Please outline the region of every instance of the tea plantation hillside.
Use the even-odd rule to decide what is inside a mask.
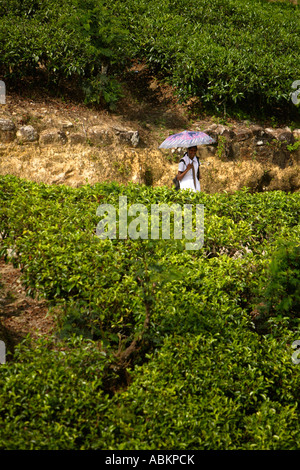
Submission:
[[[3,174],[0,178],[0,260],[21,270],[21,282],[29,298],[44,299],[54,328],[51,334],[30,335],[8,348],[6,362],[0,365],[0,450],[8,450],[189,451],[212,450],[295,450],[300,448],[299,402],[300,396],[300,322],[300,192],[238,190],[232,193],[205,194],[137,184],[101,183],[72,187],[39,183]],[[127,83],[134,83],[142,67],[187,107],[187,119],[202,119],[205,114],[281,122],[295,129],[300,126],[297,82],[300,78],[300,12],[295,3],[258,0],[130,0],[109,2],[102,0],[8,0],[0,3],[0,78],[10,92],[71,99],[117,117],[119,99],[127,92]],[[11,339],[11,333],[4,320],[4,303],[0,298],[0,341]],[[164,209],[160,230],[152,208]],[[137,93],[134,97],[137,108],[144,99]],[[190,231],[186,231],[186,214],[190,214]]]
[[[101,104],[115,107],[123,91],[122,86],[128,79],[127,73],[133,63],[143,61],[159,79],[168,82],[182,101],[198,100],[201,111],[208,109],[218,112],[253,113],[261,116],[276,115],[286,119],[299,119],[299,112],[291,101],[292,85],[300,78],[299,42],[300,35],[299,6],[289,2],[270,2],[262,0],[166,0],[132,0],[108,2],[104,0],[70,0],[22,1],[8,0],[0,5],[0,30],[2,49],[0,60],[0,73],[10,87],[14,86],[19,90],[25,82],[64,94],[71,88],[87,103]]]
[[[0,184],[1,204],[1,256],[22,268],[22,280],[29,294],[47,298],[57,325],[53,335],[35,340],[26,338],[1,367],[0,412],[1,416],[0,449],[196,450],[253,449],[299,449],[299,366],[293,342],[300,339],[299,322],[299,254],[299,193],[270,192],[252,194],[245,190],[232,194],[192,194],[186,191],[177,192],[164,187],[154,188],[138,185],[98,184],[73,188],[33,183],[10,176],[2,176]],[[139,210],[146,210],[150,234],[151,222],[151,205],[162,204],[181,210],[188,204],[204,206],[204,244],[198,249],[186,250],[187,239],[173,237],[175,218],[170,217],[170,239],[119,238],[120,196],[127,198],[128,224],[139,232],[144,219],[129,209],[139,202]],[[95,233],[100,220],[98,207],[107,204],[116,209],[116,238],[101,238]]]

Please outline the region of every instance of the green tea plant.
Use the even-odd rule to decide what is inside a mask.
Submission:
[[[33,349],[25,345],[20,345],[16,352],[15,361],[4,366],[1,370],[1,385],[0,412],[2,423],[0,441],[0,448],[8,450],[25,449],[79,449],[83,446],[86,439],[86,435],[94,432],[90,424],[92,419],[96,428],[109,406],[108,395],[103,391],[103,372],[106,362],[106,354],[89,341],[76,337],[69,340],[62,345],[57,343],[55,348],[47,341],[40,339]],[[23,373],[27,370],[26,379]],[[23,380],[20,388],[20,380]]]
[[[269,192],[252,194],[246,188],[233,194],[199,194],[146,185],[106,183],[75,188],[34,183],[8,175],[0,177],[0,256],[20,268],[28,295],[44,297],[56,323],[54,335],[34,342],[29,336],[13,351],[9,349],[7,363],[1,366],[0,385],[1,449],[97,449],[144,450],[158,449],[203,450],[248,449],[260,450],[295,449],[299,447],[299,375],[292,359],[292,343],[299,338],[299,275],[299,193]],[[204,243],[199,250],[186,250],[185,239],[125,239],[101,239],[96,236],[97,206],[110,203],[118,208],[120,196],[126,196],[128,205],[141,202],[149,211],[152,204],[203,204],[205,220]],[[264,325],[253,314],[262,300],[265,306]],[[171,235],[175,223],[171,217]]]
[[[157,0],[150,2],[132,0],[125,2],[115,2],[115,10],[124,20],[134,42],[136,58],[145,60],[153,72],[170,83],[184,102],[192,97],[198,97],[201,104],[219,112],[226,112],[230,107],[237,110],[266,111],[279,107],[289,112],[298,112],[291,104],[290,95],[292,82],[299,76],[299,62],[296,58],[299,52],[299,8],[295,5],[270,2],[235,0],[228,1],[190,0],[184,3],[178,0],[163,2]]]
[[[282,324],[287,324],[290,329],[297,329],[299,326],[300,304],[300,248],[299,244],[291,242],[287,243],[283,240],[282,244],[274,254],[271,260],[266,284],[262,290],[264,293],[259,310],[259,315],[257,320],[260,330],[268,333],[271,329],[275,335],[279,331]]]
[[[0,5],[0,34],[2,49],[0,60],[0,70],[5,80],[12,84],[18,80],[42,77],[47,87],[60,86],[65,82],[81,90],[86,103],[107,104],[114,107],[122,94],[122,84],[126,67],[135,60],[142,61],[157,78],[170,83],[178,97],[185,102],[196,97],[202,106],[225,115],[232,109],[240,116],[246,112],[248,116],[252,113],[266,114],[269,109],[274,119],[278,119],[278,110],[296,119],[300,110],[291,102],[292,83],[300,77],[299,60],[299,7],[290,3],[237,0],[226,1],[222,0],[188,0],[183,4],[181,0],[154,1],[136,0],[116,1],[108,5],[106,1],[58,0],[49,0],[42,2],[19,2],[8,0]]]
[[[123,70],[126,60],[122,50],[126,43],[127,37],[126,31],[116,16],[112,15],[105,3],[92,0],[85,2],[81,0],[72,1],[68,0],[48,0],[44,2],[17,2],[9,0],[0,6],[0,35],[2,47],[0,66],[3,77],[11,84],[18,82],[18,87],[21,79],[33,77],[37,78],[41,76],[48,89],[62,85],[63,81],[75,84],[82,92],[86,103],[106,103],[112,107],[120,96],[120,84],[114,79],[115,70]]]

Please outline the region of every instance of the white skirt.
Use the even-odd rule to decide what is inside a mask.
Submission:
[[[190,178],[185,176],[180,182],[180,189],[184,190],[185,189],[189,189],[195,192],[200,191],[200,184],[199,180],[196,179],[196,189],[195,187],[193,178]]]

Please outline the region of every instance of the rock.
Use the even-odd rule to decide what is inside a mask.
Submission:
[[[133,146],[133,147],[137,147],[139,143],[139,135],[138,131],[126,130],[115,128],[114,127],[114,132],[116,135],[120,140],[121,141],[129,144]]]
[[[228,140],[233,139],[235,134],[233,130],[223,125],[212,125],[203,131],[203,132],[207,134],[213,138],[217,143],[218,141],[219,136],[225,137],[227,141]]]
[[[271,142],[275,140],[277,140],[277,135],[276,129],[270,128],[264,128],[263,131],[262,136],[261,136],[264,140],[265,144],[267,142]]]
[[[70,133],[69,137],[68,141],[69,139],[70,144],[75,145],[82,144],[86,143],[86,135],[83,133],[75,132],[71,132],[73,133]]]
[[[262,137],[264,133],[264,131],[263,127],[262,127],[258,125],[251,125],[251,128],[250,126],[253,135],[257,137]]]
[[[0,121],[0,130],[3,131],[11,131],[15,129],[15,125],[13,121],[8,119],[1,118]]]
[[[205,132],[210,131],[211,131],[215,130],[218,126],[218,125],[214,123],[215,124],[211,124],[207,129]],[[198,130],[201,130],[199,127]]]
[[[14,140],[15,139],[16,131],[15,125],[13,121],[9,119],[0,118],[0,141],[3,142],[10,142]]]
[[[238,142],[231,142],[233,143],[229,146],[228,153],[228,158],[231,160],[237,160],[240,156],[240,146]]]
[[[238,129],[234,131],[234,139],[239,142],[239,141],[243,141],[252,138],[253,134],[252,130],[247,128],[243,129],[242,127],[242,129]]]
[[[295,140],[300,140],[300,129],[294,129],[292,133]]]
[[[233,129],[227,127],[222,125],[218,125],[215,131],[218,134],[227,138],[230,139],[234,138],[235,134],[233,130]]]
[[[113,141],[113,137],[110,132],[106,129],[105,129],[100,126],[93,126],[87,130],[87,138],[92,144],[96,144],[111,145]]]
[[[293,143],[294,139],[293,133],[292,133],[290,129],[284,128],[286,129],[276,128],[278,129],[269,128],[265,128],[265,133],[273,139],[289,144]]]
[[[279,139],[280,141],[285,143],[289,145],[294,143],[294,138],[293,133],[289,130],[283,130],[279,135]]]
[[[130,139],[131,142],[134,147],[137,147],[139,143],[139,135],[138,131],[133,131]]]
[[[61,145],[66,143],[67,142],[67,138],[65,133],[59,129],[53,128],[54,129],[49,129],[42,131],[40,135],[39,142],[42,145]]]
[[[283,149],[279,149],[273,152],[272,163],[283,169],[287,167],[290,161],[290,157],[289,152]]]
[[[38,140],[38,133],[34,127],[30,125],[26,125],[19,128],[16,134],[17,139],[19,142],[26,143],[34,142]]]

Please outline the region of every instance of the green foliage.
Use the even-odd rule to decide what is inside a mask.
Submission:
[[[29,295],[46,297],[57,324],[55,336],[33,344],[27,339],[1,368],[0,417],[4,424],[0,430],[0,449],[118,449],[135,450],[152,449],[219,449],[265,449],[299,449],[299,374],[291,359],[293,351],[290,345],[299,338],[299,193],[270,192],[253,194],[244,189],[233,194],[199,194],[143,185],[107,183],[75,188],[39,184],[4,175],[0,179],[0,230],[1,234],[0,255],[21,268],[23,283]],[[134,203],[144,204],[150,214],[150,204],[203,204],[205,217],[204,245],[200,250],[185,250],[186,239],[98,239],[95,232],[99,219],[96,213],[99,204],[111,204],[118,208],[120,196],[127,196],[128,207]],[[262,329],[252,314],[262,298],[268,307],[267,329]],[[118,368],[118,360],[126,356],[122,369]],[[171,217],[171,236],[175,222]],[[133,349],[135,354],[123,355]]]
[[[269,300],[269,309],[275,311],[280,314],[285,314],[289,313],[292,316],[299,315],[300,311],[300,245],[291,245],[289,246],[283,246],[272,260],[270,268],[270,282],[266,291],[266,295]]]
[[[300,76],[299,63],[299,8],[295,6],[268,2],[240,0],[218,0],[213,2],[209,0],[189,0],[184,3],[178,0],[171,0],[164,2],[157,0],[149,2],[137,0],[124,2],[115,2],[114,7],[125,20],[136,47],[136,56],[140,59],[144,58],[154,72],[169,81],[175,88],[180,98],[185,101],[192,97],[198,97],[203,105],[223,111],[225,107],[243,106],[247,112],[277,107],[281,107],[286,111],[292,108],[290,97],[292,83]]]
[[[30,449],[52,450],[61,449],[80,449],[86,440],[87,434],[93,435],[95,431],[90,424],[91,420],[95,425],[101,421],[103,414],[109,407],[108,397],[103,391],[102,380],[105,363],[105,354],[91,343],[78,337],[61,346],[57,344],[53,350],[50,343],[40,339],[33,349],[26,344],[22,345],[17,349],[14,363],[2,367],[0,381],[1,385],[0,414],[2,423],[0,435],[0,446],[1,450]]]
[[[230,336],[222,333],[202,335],[176,334],[166,338],[161,349],[149,363],[135,370],[135,378],[129,389],[117,400],[122,418],[115,420],[121,428],[119,432],[128,438],[117,445],[118,449],[128,449],[233,450],[243,449],[254,450],[297,449],[299,445],[297,402],[299,398],[299,375],[292,366],[284,346],[273,340],[258,342],[255,334],[239,329],[234,330],[228,325]]]
[[[300,140],[296,140],[294,143],[294,144],[287,145],[287,149],[291,152],[297,151],[300,146]]]
[[[291,101],[292,83],[300,77],[299,43],[300,33],[299,8],[291,4],[242,0],[200,0],[170,0],[166,1],[158,0],[117,0],[109,4],[104,0],[62,0],[30,1],[7,0],[0,5],[0,38],[2,47],[0,59],[1,73],[9,83],[25,77],[36,77],[43,72],[49,84],[59,86],[65,80],[83,89],[86,102],[96,103],[105,102],[113,107],[121,93],[120,82],[126,66],[133,59],[145,62],[158,77],[167,81],[172,85],[181,100],[186,101],[193,97],[198,97],[202,105],[220,112],[235,107],[238,111],[257,112],[278,109],[292,113],[299,113]],[[108,66],[108,73],[103,73]]]
[[[62,80],[67,80],[75,82],[77,86],[85,91],[86,102],[105,102],[113,105],[120,94],[120,90],[114,78],[115,71],[123,68],[126,60],[123,53],[123,49],[126,39],[126,32],[116,17],[111,15],[110,10],[106,8],[105,3],[93,0],[86,2],[79,0],[49,0],[42,2],[20,2],[13,0],[9,0],[0,8],[0,35],[2,47],[0,66],[5,79],[9,82],[16,82],[25,77],[37,77],[41,74],[45,74],[48,84],[59,86]],[[103,75],[103,70],[108,67],[109,75]]]
[[[299,244],[283,242],[278,251],[272,256],[267,279],[267,283],[262,290],[264,293],[259,319],[260,329],[264,328],[266,331],[275,330],[283,323],[287,324],[289,328],[295,328],[299,326],[300,314],[300,248]]]

